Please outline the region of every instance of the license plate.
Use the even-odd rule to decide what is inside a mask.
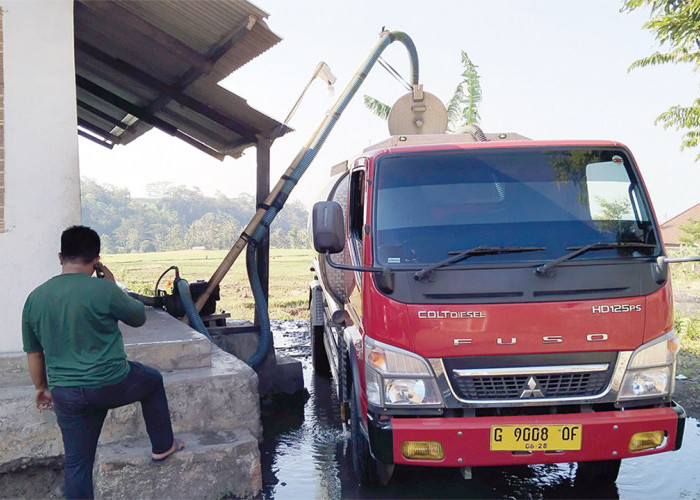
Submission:
[[[491,426],[490,433],[490,450],[495,451],[552,451],[581,450],[582,424],[570,424],[568,425],[511,425]]]

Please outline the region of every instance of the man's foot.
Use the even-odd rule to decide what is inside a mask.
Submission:
[[[163,453],[159,454],[152,454],[152,462],[162,462],[172,455],[178,451],[182,450],[185,446],[183,441],[179,439],[175,438],[173,444],[169,450]]]

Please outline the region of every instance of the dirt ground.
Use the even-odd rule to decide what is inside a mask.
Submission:
[[[700,419],[700,356],[682,351],[679,354],[677,365],[677,375],[682,375],[688,378],[685,380],[676,380],[674,400],[684,407],[689,417]]]
[[[685,408],[688,416],[700,419],[700,356],[682,350],[679,354],[677,362],[677,376],[684,376],[688,378],[684,380],[676,380],[674,399]],[[697,314],[700,310],[700,297],[679,291],[674,292],[674,306],[676,310],[685,314],[692,315]]]

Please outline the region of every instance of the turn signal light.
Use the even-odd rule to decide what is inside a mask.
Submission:
[[[655,431],[641,432],[633,435],[630,441],[628,449],[632,452],[656,448],[660,446],[664,441],[665,435],[665,431],[661,430]]]
[[[405,458],[419,460],[440,460],[444,459],[444,451],[441,443],[430,441],[404,441],[402,444],[402,453]]]

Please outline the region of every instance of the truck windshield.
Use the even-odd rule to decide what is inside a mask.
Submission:
[[[540,265],[569,253],[567,249],[592,242],[641,243],[645,245],[614,245],[578,256],[575,261],[656,256],[660,251],[649,207],[624,149],[503,149],[497,150],[443,151],[396,153],[383,156],[377,160],[375,174],[376,195],[374,205],[374,256],[377,265],[422,265],[440,262],[456,250],[478,247],[545,247],[541,252],[485,252],[471,257],[468,264],[530,263]]]

